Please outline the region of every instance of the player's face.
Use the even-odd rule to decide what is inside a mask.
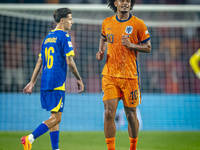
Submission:
[[[117,11],[122,13],[126,13],[129,12],[129,11],[131,7],[131,0],[115,0],[114,3],[115,7],[117,7]]]
[[[73,25],[72,16],[71,14],[68,14],[67,18],[64,18],[64,26],[65,30],[70,30],[72,25]]]

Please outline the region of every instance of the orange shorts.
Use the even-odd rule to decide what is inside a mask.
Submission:
[[[139,86],[138,81],[138,79],[123,78],[107,76],[103,76],[102,81],[102,85],[103,101],[111,99],[118,98],[120,97],[123,101],[124,105],[127,107],[135,107],[140,104],[141,104],[141,95]]]

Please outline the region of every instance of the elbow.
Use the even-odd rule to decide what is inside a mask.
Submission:
[[[68,67],[71,68],[73,67],[72,63],[68,63]]]
[[[147,51],[145,52],[150,53],[151,51],[151,46],[149,45],[148,44]]]

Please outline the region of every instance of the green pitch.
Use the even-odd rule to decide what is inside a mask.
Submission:
[[[138,150],[200,150],[200,132],[165,132],[143,131],[139,133]],[[63,150],[107,150],[103,132],[64,132],[60,131],[60,149]],[[20,138],[25,135],[29,134],[31,132],[0,132],[0,150],[23,150],[23,146],[20,143]],[[51,145],[50,140],[49,133],[47,133],[37,139],[33,144],[32,150],[51,150]],[[129,150],[129,140],[127,132],[123,132],[117,131],[116,138],[116,150]]]

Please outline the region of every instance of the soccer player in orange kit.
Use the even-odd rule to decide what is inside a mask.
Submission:
[[[105,111],[104,130],[107,146],[108,150],[115,150],[115,138],[116,128],[114,119],[119,100],[123,99],[124,108],[128,122],[128,129],[130,141],[130,150],[136,150],[138,138],[139,124],[137,117],[136,111],[137,107],[141,102],[140,86],[138,65],[137,60],[137,56],[138,52],[149,53],[151,50],[150,36],[146,26],[143,21],[136,17],[130,14],[130,12],[135,4],[136,0],[108,0],[108,6],[117,14],[113,16],[105,18],[102,24],[101,36],[99,46],[99,50],[96,55],[97,60],[103,60],[104,53],[107,48],[107,58],[106,63],[102,72],[103,77],[102,80],[102,85],[103,99]]]

